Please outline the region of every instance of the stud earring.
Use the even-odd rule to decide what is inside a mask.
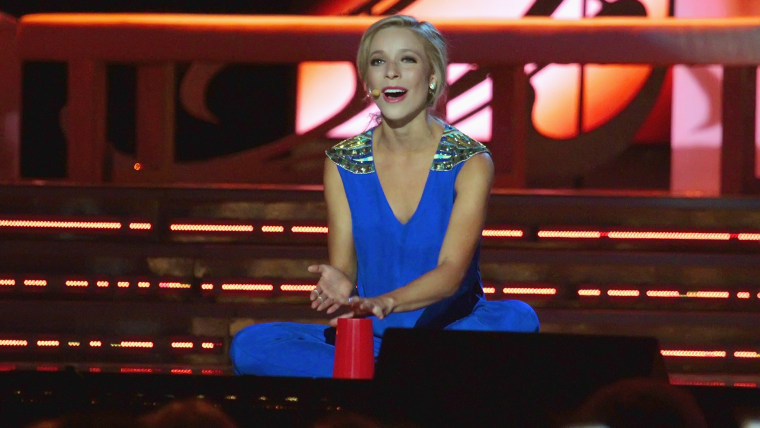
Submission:
[[[432,81],[429,85],[430,90],[435,90],[435,83],[433,82]]]

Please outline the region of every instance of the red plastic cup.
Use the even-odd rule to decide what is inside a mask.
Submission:
[[[374,350],[372,324],[371,318],[339,318],[337,323],[333,377],[347,379],[371,379],[374,374]]]

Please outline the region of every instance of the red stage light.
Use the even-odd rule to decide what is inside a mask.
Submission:
[[[512,229],[485,229],[481,232],[483,237],[511,238],[521,238],[524,236],[524,232],[522,230]]]
[[[737,298],[742,299],[750,299],[751,295],[751,293],[749,292],[737,292]]]
[[[87,287],[89,286],[89,282],[85,280],[66,280],[65,283],[66,287],[75,287],[82,288]]]
[[[176,341],[171,343],[171,348],[176,349],[191,349],[195,346],[192,342],[184,341]]]
[[[284,226],[274,225],[263,225],[260,230],[264,233],[283,233],[285,229],[284,230]]]
[[[143,349],[149,349],[154,347],[154,342],[150,341],[130,341],[124,340],[118,343],[114,343],[110,346],[120,348]]]
[[[273,284],[267,284],[245,283],[225,283],[221,285],[221,289],[225,291],[273,291],[274,289]]]
[[[504,294],[530,295],[557,295],[557,288],[542,288],[520,287],[508,287],[501,289]]]
[[[722,299],[726,299],[730,297],[730,293],[727,291],[686,291],[686,297],[693,298],[715,299],[716,298]]]
[[[207,290],[212,290],[214,289],[214,285],[211,283],[205,283],[201,284],[201,289],[204,290],[209,291]]]
[[[282,284],[279,289],[284,292],[310,292],[317,287],[313,284]]]
[[[727,356],[727,352],[722,350],[661,350],[661,355],[665,357],[672,357],[695,358],[724,358]]]
[[[733,354],[734,358],[752,359],[760,358],[760,354],[757,353],[759,352],[753,351],[735,351]]]
[[[677,298],[681,296],[680,292],[675,290],[646,290],[646,297],[661,298]]]
[[[159,282],[158,287],[162,289],[190,289],[191,287],[192,286],[188,283],[174,282]]]
[[[5,279],[0,279],[0,286],[15,286],[16,284],[16,283],[15,279],[11,279],[3,278]]]
[[[538,232],[538,238],[551,238],[574,239],[598,239],[602,237],[602,233],[599,231],[584,231],[562,230],[542,230]]]
[[[152,225],[151,223],[143,222],[131,222],[133,223],[129,223],[129,229],[132,230],[150,230],[152,229]]]
[[[736,235],[738,240],[743,241],[760,241],[760,233],[740,233]]]
[[[597,289],[579,289],[577,293],[579,296],[592,297],[600,296],[601,294],[601,290]]]
[[[325,226],[291,226],[291,232],[294,233],[317,234],[327,234],[329,229]]]
[[[640,291],[632,289],[611,289],[607,291],[607,295],[611,297],[636,297],[640,296]]]
[[[11,220],[5,219],[0,219],[0,227],[4,227],[22,229],[92,229],[115,230],[123,228],[121,222],[92,221],[71,221],[49,220],[29,220],[15,219]]]
[[[23,282],[24,286],[33,287],[44,287],[48,285],[47,280],[41,279],[25,279]]]
[[[635,231],[611,231],[606,233],[607,237],[614,239],[630,239],[653,240],[728,240],[732,237],[730,233],[715,233],[693,232],[663,232],[643,231],[639,232]]]
[[[495,294],[496,292],[496,288],[494,287],[483,286],[483,292],[486,294]]]
[[[178,368],[174,368],[170,370],[170,374],[187,375],[188,375],[192,374],[192,370],[190,369],[183,368],[183,369]]]
[[[214,224],[170,224],[170,231],[181,232],[221,232],[244,233],[249,233],[254,231],[254,227],[251,225],[236,225]]]
[[[28,342],[27,340],[19,339],[0,339],[0,348],[13,348],[24,347],[28,346]]]
[[[36,343],[37,347],[43,347],[55,348],[60,346],[60,341],[56,340],[37,340]]]

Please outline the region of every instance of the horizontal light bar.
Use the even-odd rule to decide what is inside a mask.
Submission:
[[[153,226],[152,225],[151,223],[143,222],[132,222],[130,223],[129,224],[129,229],[132,230],[151,230]]]
[[[524,236],[524,231],[517,229],[484,229],[481,234],[483,237],[514,238],[520,238]]]
[[[254,231],[254,227],[251,225],[238,225],[216,224],[170,224],[170,231],[189,232],[221,232],[244,233],[249,233]]]
[[[261,231],[264,233],[283,233],[285,229],[284,226],[278,225],[265,225],[261,226]]]
[[[221,289],[225,291],[273,291],[274,289],[273,284],[242,283],[226,283],[221,285]]]
[[[98,221],[66,221],[44,220],[32,220],[10,219],[0,219],[0,228],[36,229],[94,229],[117,230],[122,228],[122,223],[118,222]]]
[[[538,230],[537,237],[542,238],[577,239],[597,239],[606,238],[616,240],[688,240],[711,241],[727,241],[732,239],[760,241],[760,234],[748,233],[733,234],[726,232],[695,232],[673,231],[630,231],[614,230],[610,231],[598,230],[549,229]]]
[[[760,354],[758,352],[754,351],[736,351],[732,354],[735,358],[739,358],[754,359],[760,358]]]
[[[279,289],[284,292],[310,292],[316,288],[316,285],[312,284],[282,284]]]
[[[602,237],[602,232],[596,231],[583,231],[561,230],[540,230],[537,235],[540,238],[552,238],[575,239],[598,239]]]
[[[157,286],[161,289],[190,289],[192,284],[180,282],[159,282]]]
[[[620,231],[611,231],[605,233],[606,236],[611,239],[625,239],[648,240],[718,240],[725,241],[731,239],[731,233],[715,233],[693,232],[642,232]]]
[[[607,291],[607,295],[611,297],[636,297],[640,296],[640,291],[633,289],[611,289]]]
[[[727,352],[723,350],[661,350],[661,355],[665,357],[673,357],[696,358],[724,358],[727,356]]]
[[[484,286],[483,289],[484,294],[495,294],[496,292],[496,287]]]
[[[578,293],[579,296],[600,296],[601,294],[601,290],[599,289],[579,289],[577,293]]]
[[[502,294],[523,295],[557,295],[557,288],[542,288],[520,287],[506,287],[502,289]]]
[[[329,229],[325,226],[291,226],[291,233],[316,234],[327,234]]]

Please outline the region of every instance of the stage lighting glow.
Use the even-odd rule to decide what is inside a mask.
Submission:
[[[100,280],[96,282],[96,286],[99,288],[106,288],[110,286],[110,282],[105,280]]]
[[[0,286],[15,286],[16,284],[16,283],[15,279],[0,279]]]
[[[188,375],[192,374],[192,370],[190,369],[182,369],[174,368],[170,370],[170,374],[184,375]]]
[[[488,287],[484,286],[483,289],[484,294],[495,294],[496,292],[496,288],[494,287]]]
[[[502,289],[503,294],[529,295],[557,295],[557,288],[541,288],[519,287],[507,287]]]
[[[151,223],[139,222],[131,222],[133,223],[129,223],[129,229],[132,230],[150,230],[152,229],[152,225]]]
[[[24,347],[28,346],[28,342],[27,340],[17,339],[0,339],[0,347],[7,347],[5,348],[14,347]]]
[[[284,226],[276,225],[264,225],[262,226],[261,227],[261,231],[264,233],[283,233],[285,229],[284,230]]]
[[[177,282],[159,282],[158,287],[162,289],[189,289],[191,288],[191,284],[187,283]]]
[[[203,375],[222,375],[223,373],[223,371],[218,369],[203,369],[199,372]]]
[[[580,296],[589,296],[593,297],[600,296],[601,294],[601,290],[597,289],[579,289],[577,293]]]
[[[77,348],[81,346],[81,342],[77,341],[70,341],[66,343],[70,347]]]
[[[225,291],[273,291],[274,289],[273,284],[267,284],[245,283],[226,283],[221,285],[221,289]]]
[[[81,287],[79,288],[87,287],[89,286],[89,282],[85,280],[66,280],[65,283],[66,287]]]
[[[171,343],[171,348],[176,349],[191,349],[195,346],[192,342],[182,341],[176,341]]]
[[[214,285],[211,283],[205,283],[201,284],[201,289],[207,291],[213,290],[214,289]]]
[[[102,341],[96,340],[93,340],[89,341],[89,346],[92,348],[101,348],[103,345]]]
[[[117,283],[117,287],[120,288],[128,288],[130,285],[131,284],[127,281],[118,281]]]
[[[251,225],[235,225],[213,224],[170,224],[170,231],[181,232],[219,232],[242,233],[249,233],[254,231],[254,227]]]
[[[670,290],[646,290],[646,297],[663,298],[677,298],[681,296],[680,291]]]
[[[25,279],[23,282],[24,286],[33,287],[44,287],[48,285],[47,280],[41,279]]]
[[[111,344],[112,347],[124,348],[143,349],[148,349],[154,347],[154,342],[150,341],[122,341],[118,343]]]
[[[730,293],[727,291],[688,291],[685,296],[691,298],[720,299],[726,299],[730,297]]]
[[[640,296],[640,291],[631,289],[611,289],[607,291],[607,295],[611,297],[636,297]]]
[[[751,297],[751,293],[747,292],[737,292],[737,298],[742,299],[750,299]]]
[[[60,345],[60,341],[56,340],[37,340],[36,343],[37,347],[59,347]]]
[[[561,230],[542,230],[538,232],[538,238],[552,238],[575,239],[598,239],[602,237],[602,233],[599,231],[583,231]]]
[[[481,232],[483,237],[492,237],[505,238],[509,237],[520,238],[524,236],[524,232],[522,230],[510,229],[485,229]]]
[[[149,288],[150,286],[150,282],[146,281],[138,281],[137,286],[139,288]]]
[[[123,367],[119,369],[119,372],[125,374],[151,374],[155,372],[156,372],[156,370],[152,368],[143,368],[127,367]]]
[[[204,349],[212,349],[216,348],[216,344],[212,342],[202,342],[201,344],[201,348]]]
[[[732,384],[734,387],[745,388],[757,388],[758,384],[754,382],[735,382]],[[748,426],[748,428],[752,427]]]
[[[16,220],[0,219],[0,227],[16,228],[23,229],[48,229],[52,228],[57,229],[104,229],[108,230],[121,229],[123,225],[119,222],[80,221],[66,221],[44,220]]]
[[[676,349],[674,350],[661,350],[661,355],[665,357],[672,357],[695,358],[724,358],[727,356],[727,352],[722,350],[680,350]]]
[[[738,233],[736,236],[738,240],[743,241],[760,241],[760,233]]]
[[[757,353],[759,352],[753,351],[736,351],[732,354],[735,358],[754,359],[760,358],[760,354]]]
[[[280,290],[286,292],[310,292],[317,287],[313,284],[283,284],[280,286]]]
[[[291,226],[291,232],[294,233],[317,234],[327,234],[329,229],[325,226]]]
[[[611,231],[606,233],[607,237],[614,239],[634,239],[657,240],[718,240],[725,241],[731,239],[731,233],[712,233],[690,232],[646,232],[624,231]]]

